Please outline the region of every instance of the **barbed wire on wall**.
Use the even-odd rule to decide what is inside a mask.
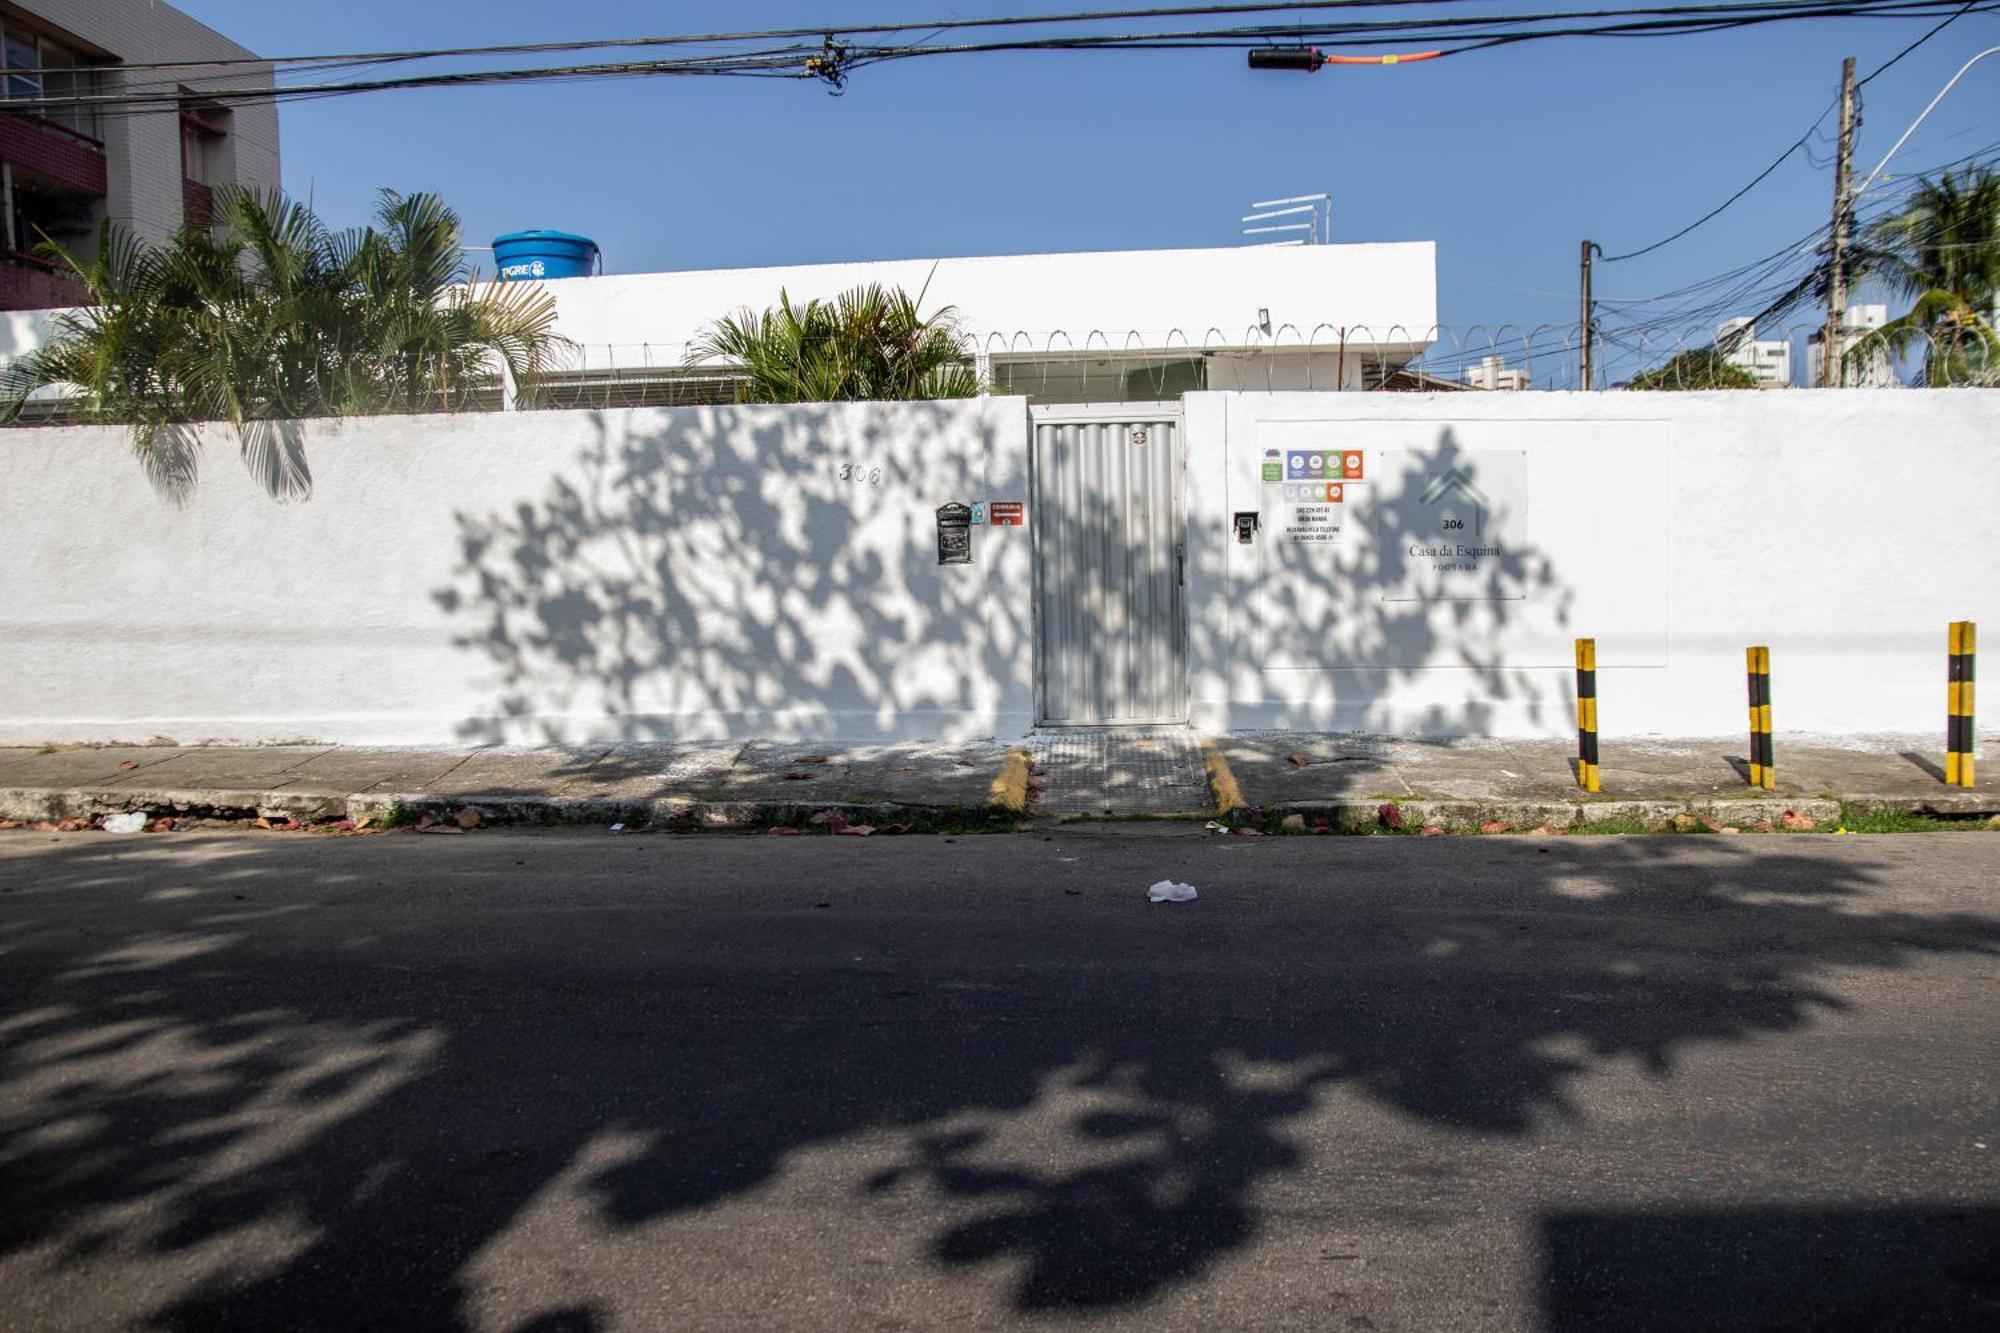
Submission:
[[[1459,392],[1579,389],[1583,339],[1579,324],[1424,325],[1284,324],[1225,329],[994,331],[968,343],[966,358],[983,392],[1057,401],[1156,402],[1203,390],[1262,392]],[[1825,323],[1801,314],[1777,323],[1664,325],[1606,320],[1594,329],[1595,385],[1606,390],[1788,389],[1819,382],[1818,347]],[[453,404],[454,410],[477,411],[712,406],[744,401],[748,380],[735,366],[693,360],[688,342],[571,343],[533,384],[507,387],[498,376]],[[1989,318],[1923,328],[1845,329],[1842,388],[2000,388],[2000,335]],[[76,399],[39,389],[13,424],[60,424],[90,419]]]
[[[1203,389],[1311,392],[1569,390],[1579,389],[1583,332],[1577,324],[1369,325],[1285,324],[1269,329],[1068,330],[990,332],[972,342],[968,356],[985,391],[1073,401],[1156,401]],[[1598,387],[1612,389],[1791,388],[1815,384],[1822,319],[1797,316],[1772,325],[1601,323],[1593,333]],[[742,380],[730,366],[689,362],[685,343],[583,344],[542,381],[532,405],[545,407],[679,405],[735,401]],[[1880,333],[1851,327],[1844,334],[1845,387],[1991,387],[2000,384],[2000,345],[1989,323]]]

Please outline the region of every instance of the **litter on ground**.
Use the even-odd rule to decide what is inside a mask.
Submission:
[[[1164,880],[1154,883],[1149,890],[1149,901],[1154,903],[1169,902],[1187,902],[1198,898],[1197,890],[1190,884]]]

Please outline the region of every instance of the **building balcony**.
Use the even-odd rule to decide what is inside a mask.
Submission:
[[[107,193],[107,164],[102,142],[50,121],[12,111],[0,111],[0,161],[74,192],[100,198]]]
[[[198,230],[207,230],[215,224],[215,201],[213,188],[198,181],[184,177],[182,184],[182,220],[185,227]]]
[[[0,310],[13,311],[71,307],[91,303],[88,291],[72,274],[33,256],[21,253],[0,256]]]

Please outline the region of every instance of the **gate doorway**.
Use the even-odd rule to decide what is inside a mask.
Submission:
[[[1123,404],[1033,407],[1032,485],[1036,612],[1037,713],[1040,723],[1053,726],[1184,723],[1188,715],[1184,600],[1186,543],[1184,517],[1185,461],[1179,404]]]

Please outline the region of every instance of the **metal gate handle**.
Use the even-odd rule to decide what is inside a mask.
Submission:
[[[1185,554],[1184,543],[1176,543],[1175,552],[1177,586],[1185,587]]]

